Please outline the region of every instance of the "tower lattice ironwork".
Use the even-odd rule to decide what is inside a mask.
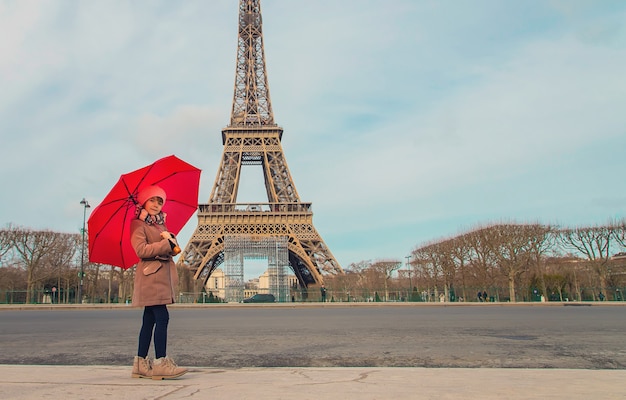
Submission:
[[[237,60],[234,93],[230,124],[222,130],[223,154],[208,204],[199,204],[198,225],[179,260],[179,265],[186,266],[195,272],[195,278],[207,281],[214,269],[224,262],[225,237],[244,236],[252,240],[270,236],[287,238],[289,263],[302,287],[323,283],[323,275],[343,273],[342,269],[314,227],[312,221],[311,203],[301,202],[286,162],[281,144],[283,129],[275,123],[271,105],[264,53],[260,0],[239,0],[239,13]],[[242,165],[260,165],[263,171],[267,202],[250,204],[236,203]]]

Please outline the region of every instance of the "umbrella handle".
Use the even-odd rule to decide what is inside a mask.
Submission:
[[[179,255],[177,254],[181,253],[181,249],[173,240],[169,239],[169,242],[174,256]]]
[[[175,239],[175,235],[171,233],[168,234],[170,234],[170,238],[168,238],[168,240],[170,244],[173,255],[175,256],[181,253],[181,249],[177,243]],[[166,232],[166,231],[167,230],[159,228],[161,229],[161,233]]]

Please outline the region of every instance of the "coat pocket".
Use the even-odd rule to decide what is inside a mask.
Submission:
[[[147,261],[144,263],[143,274],[147,276],[156,273],[162,266],[161,262],[156,260],[152,260],[154,261]]]

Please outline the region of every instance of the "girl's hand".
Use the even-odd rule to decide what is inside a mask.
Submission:
[[[170,233],[166,231],[165,231],[160,234],[163,239],[167,239],[169,241],[172,251],[171,255],[175,255],[180,254],[181,250],[175,238],[175,236]]]

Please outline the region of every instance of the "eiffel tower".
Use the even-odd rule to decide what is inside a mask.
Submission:
[[[250,238],[254,240],[271,237],[286,239],[289,263],[302,288],[323,283],[323,274],[343,274],[342,269],[314,227],[312,221],[311,203],[301,202],[285,159],[281,143],[283,129],[275,123],[271,105],[264,52],[260,0],[239,0],[238,46],[234,95],[230,123],[222,132],[223,154],[208,204],[200,204],[198,211],[198,225],[177,263],[193,270],[195,279],[203,279],[205,285],[213,271],[225,261],[225,242],[227,238]],[[268,203],[244,204],[236,203],[242,167],[249,165],[262,166]]]

